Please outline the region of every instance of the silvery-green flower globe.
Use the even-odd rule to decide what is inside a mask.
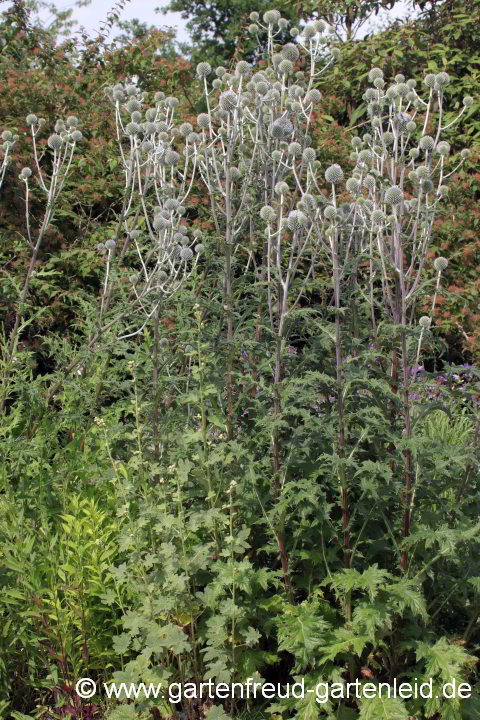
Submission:
[[[135,99],[131,99],[126,105],[126,110],[130,113],[141,110],[141,105],[139,101]]]
[[[125,97],[124,93],[120,90],[114,90],[112,96],[115,101],[119,103],[124,101]]]
[[[317,34],[317,30],[313,24],[307,24],[303,29],[303,35],[307,40],[311,40]]]
[[[364,97],[366,101],[376,100],[378,96],[378,94],[376,90],[372,88],[368,88],[364,93]]]
[[[135,274],[131,274],[128,279],[131,284],[134,285],[138,284],[138,283],[140,279],[140,274],[138,273],[133,273]]]
[[[435,80],[436,84],[441,87],[444,87],[450,83],[450,78],[447,72],[441,72],[437,74],[436,73]]]
[[[403,199],[404,195],[402,190],[397,186],[392,186],[386,191],[385,196],[385,202],[391,205],[395,205],[400,204]]]
[[[382,78],[384,77],[378,77],[373,80],[373,84],[376,89],[383,89],[385,85],[385,80]]]
[[[297,156],[301,155],[302,151],[302,147],[300,143],[296,142],[290,142],[288,146],[288,154],[293,156]]]
[[[282,155],[283,155],[282,151],[278,150],[274,150],[271,156],[273,161],[276,162],[280,162],[282,159]]]
[[[173,236],[173,238],[174,242],[178,243],[182,243],[185,239],[185,236],[180,232],[175,232]]]
[[[417,168],[416,172],[419,179],[423,180],[425,179],[429,179],[431,174],[430,168],[424,165],[422,165]]]
[[[371,215],[371,219],[374,224],[378,225],[384,222],[385,218],[385,215],[381,210],[377,209],[373,211]]]
[[[152,224],[155,230],[160,231],[162,231],[167,229],[171,227],[171,222],[167,219],[161,216],[162,215],[157,215],[154,219]]]
[[[467,159],[470,155],[470,150],[466,148],[463,148],[460,153],[460,157],[463,159]]]
[[[333,164],[326,169],[325,174],[325,178],[327,182],[333,184],[337,184],[343,181],[344,175],[342,168],[337,164]]]
[[[407,132],[411,133],[415,131],[417,126],[415,121],[411,120],[408,123],[407,121],[406,128]]]
[[[141,129],[139,124],[135,122],[129,122],[125,127],[125,131],[127,135],[132,136],[133,136],[139,133]]]
[[[131,113],[131,120],[132,122],[141,123],[142,119],[142,113],[139,111],[135,111]]]
[[[369,81],[372,82],[377,78],[382,78],[383,76],[383,72],[380,68],[376,67],[374,67],[369,71],[368,76]]]
[[[157,110],[154,108],[148,108],[145,113],[145,117],[148,122],[153,122],[156,120],[157,116]]]
[[[168,274],[163,270],[159,270],[157,275],[159,282],[165,282],[168,278]]]
[[[361,186],[358,180],[352,177],[353,178],[348,178],[346,182],[346,187],[347,191],[354,195],[358,194]]]
[[[98,252],[105,253],[106,249],[106,247],[104,243],[101,242],[96,245],[96,249]]]
[[[32,174],[32,170],[28,167],[23,167],[20,173],[20,178],[24,180],[28,179]]]
[[[427,316],[422,316],[419,320],[419,326],[423,329],[428,329],[430,326],[431,322],[431,318]]]
[[[328,220],[335,220],[337,216],[337,211],[335,207],[330,205],[324,209],[324,217]]]
[[[210,74],[212,70],[211,65],[207,62],[200,62],[197,66],[196,70],[198,78],[204,78]]]
[[[294,38],[298,36],[300,33],[300,31],[298,27],[292,27],[290,30],[290,36]]]
[[[431,180],[427,179],[422,181],[421,186],[424,193],[428,193],[432,192],[434,186]]]
[[[363,186],[370,191],[374,191],[376,186],[376,182],[375,178],[371,175],[366,175],[364,179],[363,180]]]
[[[424,151],[428,152],[433,150],[435,146],[435,142],[434,138],[428,135],[425,135],[420,139],[419,144],[420,149]]]
[[[442,185],[438,187],[438,194],[441,196],[445,196],[448,194],[449,190],[448,186]]]
[[[291,121],[288,118],[284,117],[278,119],[273,122],[272,127],[272,137],[279,139],[287,139],[293,133],[294,127]]]
[[[266,206],[262,207],[259,214],[260,214],[261,219],[265,222],[270,222],[274,221],[276,217],[276,213],[274,209],[270,206]]]
[[[11,131],[7,130],[6,130],[2,132],[2,139],[7,142],[9,142],[9,143],[13,141],[13,134]]]
[[[204,250],[204,245],[201,243],[197,243],[199,244],[195,245],[195,251],[197,254],[201,254]]]
[[[312,148],[305,148],[305,149],[302,154],[302,161],[306,164],[308,165],[314,162],[316,158],[316,153],[314,149]]]
[[[465,96],[463,99],[463,105],[466,107],[470,107],[473,103],[473,98],[470,96]]]
[[[293,64],[290,60],[282,59],[280,63],[279,61],[278,67],[278,71],[282,74],[288,75],[292,73],[293,71]]]
[[[228,112],[232,111],[236,107],[237,103],[237,96],[234,92],[230,91],[225,91],[220,95],[219,102],[220,107],[223,111]]]
[[[288,43],[282,47],[281,53],[284,59],[292,62],[296,62],[300,55],[298,48],[294,43]]]
[[[250,13],[249,18],[251,20],[256,23],[259,19],[259,13],[256,11],[254,11]]]
[[[141,146],[141,150],[146,153],[150,152],[154,149],[154,145],[151,141],[147,140],[146,140],[142,142]]]
[[[306,103],[309,104],[309,103],[316,104],[320,102],[322,98],[322,94],[321,93],[318,89],[314,88],[313,88],[306,93],[305,98]]]
[[[73,115],[67,117],[67,119],[66,123],[68,127],[73,128],[78,127],[76,126],[80,123],[77,117]]]
[[[251,75],[252,69],[251,65],[248,62],[241,60],[236,65],[235,71],[237,76],[244,77],[248,77]]]
[[[171,149],[165,153],[165,164],[169,166],[174,166],[178,163],[180,159],[180,155],[175,151]]]
[[[439,257],[435,259],[434,263],[434,267],[437,272],[441,272],[447,268],[448,266],[448,260],[444,257]]]
[[[105,248],[110,251],[114,250],[116,247],[116,243],[114,239],[110,239],[105,242]]]
[[[191,249],[187,247],[185,247],[180,250],[180,257],[184,262],[190,261],[193,257],[193,253]]]
[[[412,148],[409,150],[409,154],[410,158],[415,159],[419,157],[420,153],[420,152],[418,148]]]
[[[307,226],[308,224],[308,218],[302,211],[294,210],[289,213],[287,220],[287,226],[291,231],[295,232]]]
[[[157,102],[157,103],[162,101],[165,97],[165,93],[162,91],[157,91],[154,95],[154,101]]]
[[[62,132],[66,130],[66,126],[64,122],[64,121],[59,119],[55,124],[54,128],[55,132],[60,134]]]
[[[60,150],[62,147],[64,142],[60,135],[56,134],[51,134],[53,135],[50,135],[47,142],[49,147],[54,150]]]
[[[436,75],[432,73],[428,73],[424,78],[423,82],[426,87],[430,88],[430,89],[434,87],[436,80]]]
[[[263,20],[265,24],[270,25],[277,23],[281,16],[279,11],[275,9],[274,10],[270,10],[266,11],[263,15]]]
[[[441,141],[437,144],[436,151],[437,153],[444,157],[448,156],[450,152],[450,144],[446,141]]]
[[[283,181],[278,181],[280,182],[277,182],[274,189],[276,194],[279,195],[284,195],[288,193],[290,189],[287,183]]]
[[[165,98],[165,104],[168,108],[172,108],[172,109],[178,106],[179,102],[178,98],[173,96],[170,96]]]

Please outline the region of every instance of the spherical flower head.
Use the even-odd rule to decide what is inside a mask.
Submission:
[[[280,30],[285,31],[287,28],[289,24],[289,22],[288,20],[284,18],[280,18],[278,21],[278,26]]]
[[[151,152],[154,148],[154,144],[150,141],[148,140],[144,140],[141,144],[141,148],[142,152],[147,153]]]
[[[435,259],[434,263],[434,267],[437,272],[441,272],[445,270],[448,266],[448,260],[444,257],[439,257]]]
[[[145,117],[147,121],[152,122],[156,121],[157,114],[157,110],[154,108],[148,108],[145,113]]]
[[[67,122],[66,120],[67,127],[74,128],[76,128],[79,123],[79,121],[77,117],[73,115],[67,117]]]
[[[265,12],[263,15],[263,20],[265,24],[270,25],[277,23],[281,16],[280,12],[278,10],[274,9],[275,10],[270,10]]]
[[[405,77],[403,74],[399,73],[400,74],[395,75],[394,79],[396,83],[404,83],[405,81]]]
[[[23,167],[20,173],[20,179],[25,180],[32,176],[32,170],[28,167]]]
[[[96,250],[99,252],[103,254],[106,252],[106,247],[104,243],[101,242],[96,245]]]
[[[440,141],[437,146],[436,148],[436,152],[441,155],[445,157],[449,155],[450,151],[450,144],[446,141]]]
[[[139,124],[135,122],[130,122],[125,126],[125,130],[126,134],[130,136],[134,136],[138,134],[139,133],[141,129]]]
[[[116,247],[116,243],[114,239],[112,238],[105,242],[105,248],[110,251],[113,251]]]
[[[302,151],[302,147],[300,143],[296,142],[291,142],[288,146],[288,154],[293,156],[295,157],[301,155]]]
[[[358,154],[358,161],[362,163],[370,163],[372,159],[372,152],[368,149],[363,149],[365,150],[361,150]]]
[[[312,39],[317,33],[317,31],[314,25],[315,24],[309,24],[304,27],[303,32],[303,36],[308,40]]]
[[[276,194],[279,195],[283,195],[287,194],[290,190],[290,189],[287,183],[283,181],[278,181],[280,182],[277,182],[274,189]]]
[[[316,158],[316,153],[314,149],[312,148],[305,148],[302,154],[302,160],[306,165],[310,164],[314,162]]]
[[[198,124],[200,128],[205,129],[209,127],[210,121],[209,115],[205,113],[202,113],[197,116],[197,124]]]
[[[232,91],[226,91],[221,94],[219,100],[219,104],[221,109],[226,112],[231,112],[237,105],[237,95]]]
[[[470,107],[473,103],[474,102],[472,97],[470,96],[465,96],[463,99],[463,105],[466,107]]]
[[[435,74],[432,73],[428,73],[424,78],[423,82],[425,86],[429,88],[433,88],[435,86],[436,78]]]
[[[385,201],[387,204],[394,205],[400,204],[404,197],[403,192],[398,186],[392,186],[386,191],[385,196]]]
[[[434,138],[428,135],[425,135],[420,139],[419,144],[420,149],[426,152],[433,151],[433,150],[435,146],[435,142]]]
[[[122,102],[125,100],[125,96],[122,90],[114,90],[112,94],[113,99],[117,102]]]
[[[154,219],[152,224],[153,224],[154,229],[158,231],[162,231],[167,229],[171,227],[171,221],[167,219],[160,215],[157,215]]]
[[[461,159],[465,160],[466,159],[470,156],[470,150],[466,148],[465,148],[461,150],[460,155]]]
[[[190,248],[186,247],[185,247],[180,250],[180,259],[186,262],[190,261],[193,257],[193,252]]]
[[[198,254],[202,254],[204,251],[204,245],[201,243],[197,243],[199,244],[195,245],[195,252]]]
[[[378,77],[373,80],[373,84],[376,89],[383,89],[383,88],[385,85],[385,79],[384,81],[383,77]]]
[[[259,13],[255,11],[254,11],[250,13],[249,18],[251,20],[256,23],[259,19]]]
[[[371,175],[366,175],[364,179],[363,180],[363,185],[366,189],[370,191],[374,191],[376,186],[376,182],[375,178]]]
[[[38,119],[36,115],[32,113],[26,116],[26,123],[31,126],[36,124],[38,121]]]
[[[212,70],[211,65],[207,62],[200,62],[197,66],[196,70],[198,78],[202,78],[202,79],[206,77],[210,74]]]
[[[273,137],[279,139],[286,139],[290,137],[293,133],[294,127],[291,121],[288,118],[284,117],[278,119],[273,122],[271,132]]]
[[[394,134],[388,131],[383,134],[383,141],[385,146],[391,145],[394,141]]]
[[[448,186],[442,185],[438,187],[438,194],[442,197],[448,195],[449,190]]]
[[[138,273],[134,273],[129,276],[128,279],[131,284],[134,285],[138,284],[138,283],[140,279],[140,274]]]
[[[237,76],[242,77],[248,77],[251,75],[252,69],[251,64],[247,62],[242,60],[237,63],[236,66],[235,72]]]
[[[81,141],[83,139],[83,135],[81,131],[79,130],[74,130],[71,134],[71,138],[74,143]]]
[[[11,132],[12,131],[6,130],[2,132],[2,139],[5,141],[10,143],[13,142],[13,133]]]
[[[375,100],[378,96],[378,95],[377,91],[373,88],[367,88],[367,89],[364,96],[366,101],[368,101]]]
[[[294,43],[287,43],[282,47],[281,54],[284,59],[292,62],[296,62],[300,55],[300,53],[297,47]]]
[[[373,224],[378,225],[379,225],[385,221],[385,215],[382,210],[377,209],[372,212],[371,217]]]
[[[327,27],[326,23],[322,20],[319,20],[314,22],[314,26],[317,32],[321,34],[321,33],[325,32],[325,31]]]
[[[165,104],[167,107],[172,109],[178,106],[179,102],[178,98],[177,98],[173,96],[170,96],[165,98]]]
[[[164,100],[165,96],[165,93],[162,91],[157,91],[154,95],[154,100],[157,104],[158,103]]]
[[[64,142],[61,136],[57,134],[53,134],[51,135],[50,135],[47,142],[49,147],[55,151],[57,151],[61,149],[63,145]]]
[[[411,133],[415,131],[417,126],[415,121],[411,120],[408,123],[407,121],[406,128],[407,132]]]
[[[442,88],[449,84],[450,82],[450,78],[447,72],[441,72],[435,75],[435,80],[436,84]]]
[[[267,206],[262,207],[259,214],[260,214],[260,218],[265,222],[269,223],[274,221],[276,217],[276,213],[274,209],[272,207],[267,205]]]
[[[422,181],[421,186],[424,193],[427,193],[432,192],[434,186],[432,181],[430,179],[426,179]]]
[[[300,31],[298,27],[292,27],[290,30],[290,36],[293,38],[297,37],[300,33]]]
[[[66,126],[64,122],[64,121],[59,119],[55,124],[54,128],[55,132],[60,134],[62,132],[66,131]]]
[[[326,169],[325,174],[325,178],[327,182],[333,184],[337,184],[343,181],[344,175],[342,168],[337,164],[333,164]]]
[[[141,105],[139,101],[133,98],[126,103],[126,110],[130,113],[137,111],[137,112],[141,110]]]
[[[318,89],[314,88],[312,89],[306,93],[305,98],[306,103],[308,104],[310,103],[315,104],[319,103],[322,98],[322,94],[321,93]]]
[[[335,207],[330,205],[324,209],[324,217],[328,220],[332,221],[336,219],[337,215],[337,211]]]
[[[405,98],[409,92],[409,90],[408,86],[404,83],[399,83],[394,87],[396,87],[397,95],[402,98]]]
[[[142,120],[142,113],[139,111],[135,111],[131,113],[131,118],[132,122],[140,123]]]
[[[360,189],[360,184],[358,180],[354,178],[349,178],[346,182],[346,188],[351,194],[355,195],[359,193]]]
[[[193,126],[190,123],[186,122],[181,124],[179,128],[180,132],[183,137],[187,137],[192,130],[193,130]]]
[[[376,78],[383,78],[383,72],[380,68],[376,67],[374,67],[369,71],[368,76],[369,81],[373,83],[374,82]]]
[[[279,73],[286,75],[292,74],[293,70],[293,64],[290,60],[282,59],[280,63],[278,65],[278,69]]]
[[[415,159],[419,157],[420,153],[420,152],[419,148],[411,148],[409,152],[409,154],[410,158]]]
[[[308,219],[306,215],[302,211],[298,210],[294,210],[289,213],[287,220],[287,225],[289,229],[293,232],[300,230],[308,225]]]
[[[283,155],[282,151],[278,150],[274,150],[271,156],[273,161],[276,162],[280,162],[282,159],[282,155]]]
[[[427,329],[430,327],[431,323],[431,318],[427,316],[421,316],[419,320],[419,326],[423,329],[421,330]]]
[[[351,144],[353,148],[357,149],[361,147],[363,143],[362,144],[362,139],[358,136],[353,136],[351,140]]]

